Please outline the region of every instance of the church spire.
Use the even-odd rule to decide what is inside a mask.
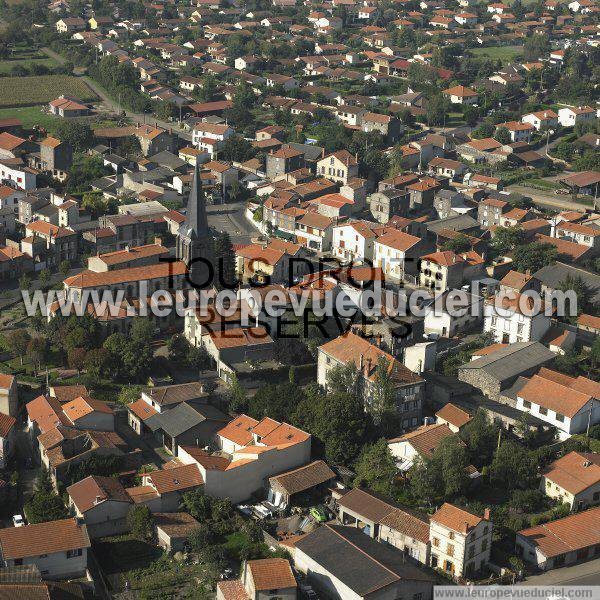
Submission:
[[[208,227],[206,214],[205,197],[201,181],[199,163],[197,159],[196,161],[192,184],[187,204],[186,215],[186,219],[183,225],[183,234],[191,239],[193,238],[200,239],[208,235]]]

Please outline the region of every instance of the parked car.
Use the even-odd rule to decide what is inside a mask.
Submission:
[[[12,519],[14,527],[21,527],[26,525],[26,523],[22,515],[18,514],[14,515],[13,515]]]
[[[312,517],[318,522],[325,522],[327,519],[327,515],[324,508],[321,506],[318,506],[310,508],[309,512]]]

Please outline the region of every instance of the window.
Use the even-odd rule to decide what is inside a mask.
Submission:
[[[450,556],[454,556],[454,545],[449,543],[448,542],[446,553]]]
[[[450,531],[448,535],[448,536],[450,540],[454,540],[455,536],[453,531]]]
[[[437,538],[435,536],[432,540],[432,545],[435,547],[439,547],[440,540]]]
[[[23,559],[21,558],[16,558],[18,559],[14,559],[14,566],[19,566],[23,565]]]
[[[73,558],[77,557],[82,556],[82,550],[80,547],[79,549],[69,550],[66,553],[67,559]]]
[[[473,544],[469,549],[468,556],[469,558],[473,558],[475,553],[475,547]]]
[[[488,542],[487,539],[484,539],[482,542],[482,549],[481,547],[482,552],[485,552],[487,549]]]
[[[556,413],[556,420],[560,422],[564,422],[565,418],[565,416],[564,415],[560,413]]]
[[[548,411],[547,408],[539,406],[539,414],[543,415],[547,415]]]
[[[485,526],[483,531],[483,535],[487,535],[489,530],[489,527],[487,526]]]
[[[531,403],[529,401],[523,400],[523,407],[528,409],[531,408]]]

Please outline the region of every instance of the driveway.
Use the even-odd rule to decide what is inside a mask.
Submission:
[[[526,581],[520,582],[516,585],[534,586],[567,585],[600,585],[600,559],[597,559],[572,566],[555,569],[540,575],[529,577]]]

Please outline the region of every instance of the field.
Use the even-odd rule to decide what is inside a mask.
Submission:
[[[76,77],[65,75],[46,75],[42,76],[1,78],[0,83],[0,107],[34,106],[47,103],[63,94],[71,95],[83,100],[92,100],[97,97],[86,84],[84,80]]]
[[[7,108],[0,109],[0,119],[17,118],[21,120],[24,128],[31,129],[34,125],[38,125],[49,131],[51,131],[55,125],[61,121],[60,117],[42,112],[41,106],[27,106],[29,107]]]
[[[514,61],[517,57],[523,53],[523,46],[497,46],[495,47],[474,48],[470,50],[475,56],[485,56],[492,59],[501,61],[504,63],[508,63]]]
[[[21,58],[14,60],[6,60],[0,61],[0,74],[10,74],[13,67],[20,66],[27,68],[31,67],[35,65],[44,66],[51,68],[57,66],[57,63],[52,58],[46,57],[34,57],[30,58]]]

